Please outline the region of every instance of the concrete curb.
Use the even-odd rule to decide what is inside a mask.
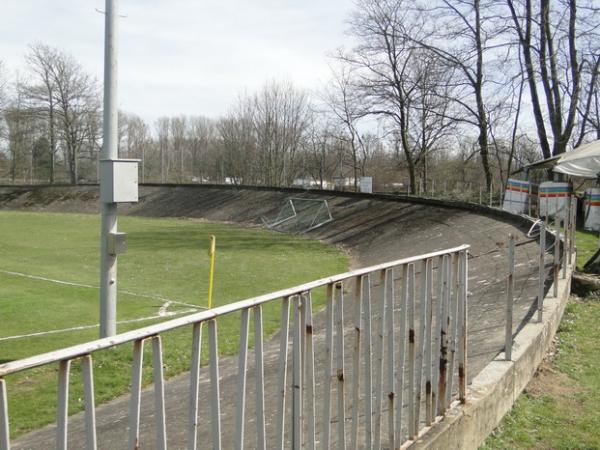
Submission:
[[[473,379],[467,391],[467,404],[454,406],[437,425],[423,430],[417,441],[409,443],[405,448],[416,449],[458,449],[462,450],[477,449],[497,426],[505,415],[509,411],[520,394],[532,378],[549,347],[560,323],[570,293],[573,265],[568,268],[566,279],[558,280],[558,298],[546,296],[544,300],[543,323],[538,323],[534,315],[515,337],[513,347],[513,361],[505,361],[502,352],[478,374]],[[549,288],[548,293],[553,292],[553,287]]]

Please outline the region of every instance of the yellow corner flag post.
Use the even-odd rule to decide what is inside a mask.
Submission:
[[[208,255],[210,259],[209,280],[208,295],[208,308],[211,309],[212,307],[212,294],[213,290],[214,270],[215,263],[216,245],[216,237],[213,235],[211,235],[210,240],[210,244],[209,248]]]

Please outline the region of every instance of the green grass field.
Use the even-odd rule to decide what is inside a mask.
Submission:
[[[598,248],[598,242],[599,240],[597,232],[587,231],[582,230],[577,232],[576,240],[577,252],[577,267],[582,268],[585,264],[593,255]]]
[[[117,330],[121,332],[171,318],[157,317],[160,308],[169,300],[167,312],[177,314],[207,306],[208,262],[207,250],[210,234],[217,236],[217,256],[213,302],[215,306],[298,284],[347,270],[346,256],[337,249],[306,238],[230,225],[204,223],[196,220],[158,219],[121,217],[118,228],[128,233],[128,252],[119,257],[119,277],[118,322],[148,318],[152,319],[136,322],[120,323]],[[6,362],[98,338],[99,292],[97,288],[99,273],[99,216],[93,215],[4,212],[0,213],[0,308],[2,319],[0,330],[0,362]],[[16,435],[55,420],[56,367],[47,367],[8,377],[8,387],[12,434]],[[97,402],[105,401],[125,392],[130,381],[131,345],[119,347],[95,355],[95,377]],[[165,374],[170,377],[189,368],[191,329],[181,329],[164,335]],[[219,321],[219,342],[221,354],[235,354],[238,344],[239,316],[234,314]],[[267,335],[276,331],[279,321],[279,305],[274,304],[264,310],[264,327]],[[71,412],[81,410],[81,388],[75,365],[71,387]],[[51,280],[80,284],[85,286],[62,284]],[[35,333],[43,334],[20,338],[13,337]],[[77,327],[92,327],[78,330],[60,331]]]

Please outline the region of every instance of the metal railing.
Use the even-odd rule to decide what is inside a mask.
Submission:
[[[140,447],[140,431],[144,344],[151,341],[154,392],[155,448],[167,449],[167,425],[161,337],[165,332],[183,327],[191,327],[191,360],[187,425],[187,446],[190,450],[198,448],[198,433],[210,434],[213,449],[250,447],[259,449],[290,448],[323,449],[398,448],[408,440],[414,440],[422,429],[437,422],[451,406],[455,394],[460,402],[465,402],[467,379],[467,297],[468,245],[403,259],[352,271],[103,339],[0,365],[0,449],[8,450],[10,446],[6,376],[58,362],[57,421],[56,448],[67,449],[70,370],[72,361],[81,360],[85,408],[84,415],[86,449],[98,447],[94,397],[93,355],[101,350],[133,342],[131,393],[129,404],[129,449]],[[237,313],[240,317],[240,335],[236,382],[224,385],[219,373],[218,324],[222,317]],[[276,302],[281,306],[279,342],[263,342],[263,306]],[[209,372],[210,417],[199,417],[200,370]],[[321,287],[325,290],[325,318],[313,315],[313,293]],[[208,367],[201,368],[203,325],[208,327]],[[265,344],[274,345],[276,357],[269,363],[277,369],[266,371]],[[234,404],[224,404],[222,389],[235,390]],[[253,390],[253,420],[248,420],[246,402]],[[224,427],[222,421],[233,417],[233,428]],[[254,341],[253,350],[248,347],[251,327]],[[269,421],[265,411],[276,411]],[[254,364],[248,364],[249,356],[254,353]],[[250,433],[245,432],[250,423],[255,429]],[[223,408],[231,410],[233,414],[224,414]],[[202,448],[208,447],[208,441],[202,441]],[[250,434],[252,445],[246,443]]]
[[[552,296],[557,298],[559,279],[565,279],[567,274],[567,268],[574,263],[573,258],[576,254],[576,201],[575,197],[570,197],[560,218],[558,213],[553,216],[535,220],[528,234],[529,238],[539,239],[538,276],[538,291],[536,300],[537,320],[540,324],[543,320],[543,314],[546,278],[546,254],[551,252],[552,259],[550,273],[552,280]],[[506,360],[512,360],[513,332],[513,322],[515,262],[516,243],[513,235],[509,233],[507,245],[506,297],[505,320],[505,338],[504,351]],[[553,236],[548,247],[547,245],[547,234]]]

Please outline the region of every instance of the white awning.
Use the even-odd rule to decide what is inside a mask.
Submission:
[[[555,172],[561,173],[576,177],[596,179],[600,173],[600,140],[583,145],[575,149],[560,156],[553,170]]]

